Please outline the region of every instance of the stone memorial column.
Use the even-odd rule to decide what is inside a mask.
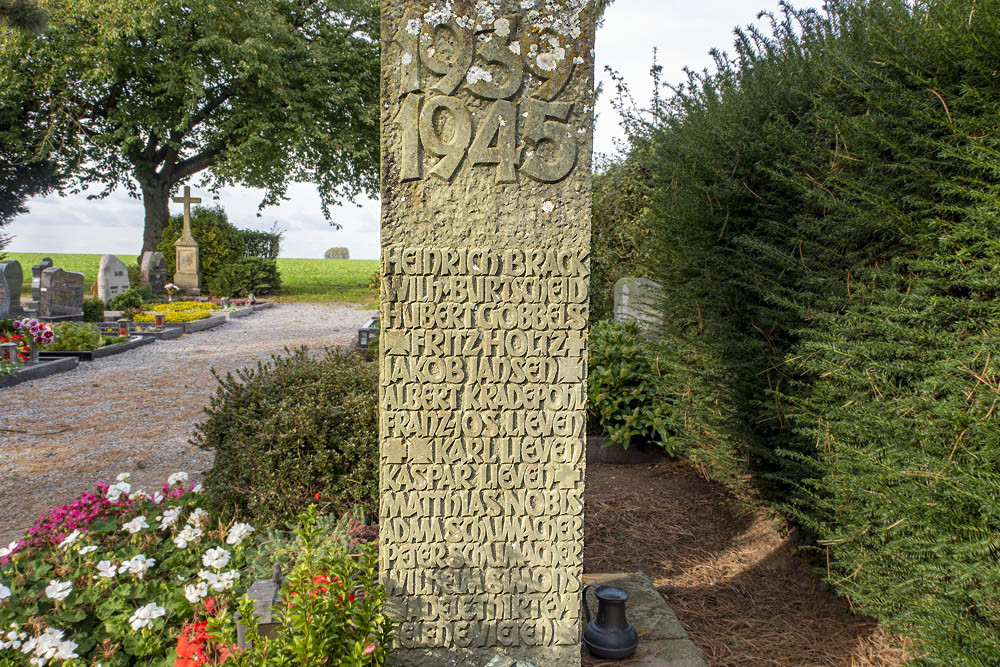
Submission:
[[[480,667],[499,652],[547,667],[578,666],[583,546],[583,495],[585,463],[586,340],[589,294],[594,13],[593,0],[382,0],[382,286],[380,354],[381,576],[396,620],[400,665]]]

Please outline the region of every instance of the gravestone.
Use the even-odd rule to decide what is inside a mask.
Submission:
[[[119,259],[113,255],[105,254],[100,261],[97,280],[97,295],[106,305],[116,296],[130,289],[130,283],[127,266]]]
[[[655,335],[662,321],[658,308],[658,301],[663,295],[663,288],[659,283],[645,278],[625,277],[618,280],[614,286],[614,319],[619,322],[636,321],[647,335]]]
[[[22,313],[20,297],[23,279],[23,272],[20,263],[16,261],[5,261],[0,263],[0,319],[19,317]]]
[[[183,227],[182,234],[175,243],[175,272],[172,282],[179,287],[181,294],[200,295],[200,253],[198,244],[192,235],[190,225],[191,204],[201,203],[201,199],[192,197],[190,193],[190,187],[184,186],[184,197],[174,198],[173,202],[183,204],[184,208]]]
[[[84,296],[84,273],[69,272],[57,267],[48,267],[41,272],[40,285],[40,305],[38,319],[49,321],[82,320],[82,304]]]
[[[32,266],[32,296],[31,301],[24,305],[25,312],[33,316],[37,317],[40,311],[41,291],[41,277],[42,271],[53,266],[51,258],[45,257],[39,264]]]
[[[593,0],[484,0],[476,3],[445,0],[382,0],[382,254],[380,436],[380,566],[402,666],[484,665],[501,652],[544,667],[579,667],[585,458],[586,344],[589,295],[594,13]]]
[[[167,283],[167,267],[164,255],[160,252],[145,251],[142,258],[141,267],[142,285],[150,285],[154,296],[160,296],[166,294],[165,286]]]

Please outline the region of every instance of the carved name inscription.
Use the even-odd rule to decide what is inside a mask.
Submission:
[[[593,92],[593,0],[383,0],[382,5],[382,256],[380,356],[380,566],[391,615],[398,622],[396,662],[403,667],[484,664],[500,651],[548,667],[579,667],[582,574],[590,247],[590,175]]]

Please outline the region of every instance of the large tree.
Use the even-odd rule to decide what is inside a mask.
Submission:
[[[266,190],[262,206],[281,201],[291,181],[318,183],[326,215],[331,204],[378,188],[378,5],[376,0],[219,0],[192,2],[177,0],[37,0],[49,18],[49,29],[36,40],[14,32],[0,33],[0,112],[28,106],[40,110],[28,119],[34,134],[44,137],[37,155],[54,159],[72,177],[65,188],[74,190],[101,183],[103,197],[121,185],[144,200],[145,213],[144,249],[154,249],[167,222],[169,198],[178,185],[201,173],[201,186],[212,189],[237,183]]]
[[[0,25],[37,34],[46,27],[46,16],[36,3],[31,0],[0,0]]]

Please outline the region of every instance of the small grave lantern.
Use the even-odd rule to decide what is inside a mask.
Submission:
[[[156,328],[163,328],[165,325],[165,313],[157,312],[154,316]]]
[[[371,320],[363,327],[358,330],[358,344],[361,349],[367,349],[370,343],[378,338],[380,329],[379,328],[379,321],[377,317]]]
[[[117,319],[118,331],[118,337],[129,337],[129,327],[127,319]]]
[[[229,297],[225,297],[221,298],[221,305],[223,309],[229,309],[230,307],[231,302]]]
[[[276,637],[281,624],[280,615],[275,613],[272,608],[279,602],[279,592],[284,580],[279,565],[275,564],[272,579],[255,581],[246,593],[253,602],[258,632],[262,638],[272,639]],[[246,626],[240,623],[240,617],[237,612],[237,645],[241,648],[248,648],[246,637]]]
[[[18,362],[18,348],[17,343],[9,342],[7,343],[0,343],[0,360],[13,364]]]

